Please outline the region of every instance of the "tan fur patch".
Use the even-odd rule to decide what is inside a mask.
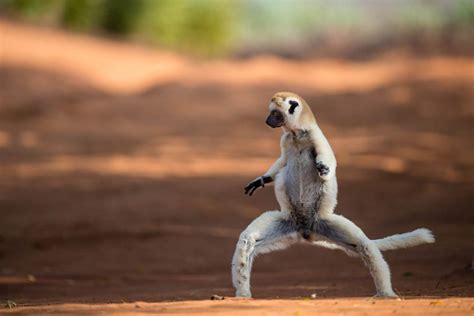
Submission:
[[[274,102],[278,107],[282,108],[282,104],[287,98],[291,97],[296,99],[300,101],[301,105],[303,106],[303,110],[300,117],[300,120],[302,124],[310,123],[311,122],[315,122],[315,118],[313,114],[311,109],[307,103],[303,98],[296,94],[291,92],[276,92],[270,101]]]

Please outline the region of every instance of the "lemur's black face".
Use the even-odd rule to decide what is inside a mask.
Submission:
[[[285,118],[283,114],[278,110],[274,109],[275,110],[272,110],[266,120],[266,124],[273,128],[275,128],[283,126],[285,123]]]

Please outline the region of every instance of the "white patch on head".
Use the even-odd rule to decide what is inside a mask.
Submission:
[[[287,119],[286,122],[289,128],[296,128],[300,125],[299,122],[299,118],[302,111],[303,107],[300,100],[298,98],[294,97],[287,97],[285,101],[283,103],[283,108]],[[295,101],[299,104],[295,107],[290,103],[294,103]],[[292,108],[293,108],[293,110],[291,114],[290,111]]]
[[[270,112],[274,110],[277,110],[282,113],[285,117],[285,126],[291,129],[298,128],[300,125],[299,121],[300,115],[303,110],[302,102],[298,97],[286,97],[285,101],[278,103],[278,106],[275,101],[270,102],[269,107]],[[299,104],[295,107],[290,103],[296,102]]]

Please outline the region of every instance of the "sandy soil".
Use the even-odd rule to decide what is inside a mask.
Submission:
[[[95,314],[120,315],[148,315],[153,312],[163,315],[283,315],[382,315],[380,316],[397,314],[408,315],[420,315],[421,311],[434,315],[472,315],[474,308],[474,298],[450,298],[448,299],[415,299],[399,301],[366,299],[342,299],[303,300],[299,299],[245,300],[228,299],[221,301],[194,301],[151,303],[141,302],[114,304],[66,304],[36,307],[21,307],[14,310],[0,310],[6,314],[33,314],[44,313],[67,314]]]
[[[18,308],[0,309],[0,313],[91,313],[108,312],[118,314],[157,312],[179,314],[199,313],[276,314],[346,313],[351,315],[404,313],[472,314],[474,287],[472,265],[474,230],[473,196],[474,192],[474,92],[474,59],[443,56],[421,58],[395,51],[370,61],[331,60],[292,61],[265,56],[246,60],[204,62],[136,46],[24,26],[0,20],[2,43],[0,78],[0,302],[14,301]],[[239,232],[257,215],[278,206],[269,187],[250,199],[242,194],[246,182],[263,172],[278,154],[278,132],[264,126],[268,100],[275,91],[292,90],[306,97],[337,154],[340,190],[338,212],[352,219],[373,238],[423,227],[431,228],[437,236],[437,244],[386,253],[396,290],[406,301],[369,301],[374,289],[368,272],[360,261],[338,252],[302,245],[258,258],[254,266],[253,291],[256,301],[207,301],[213,293],[231,297],[230,261]],[[307,299],[316,292],[317,300]]]

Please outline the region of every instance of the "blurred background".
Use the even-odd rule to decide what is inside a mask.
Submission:
[[[209,298],[212,294],[233,295],[229,265],[239,233],[261,212],[278,208],[272,188],[261,190],[251,198],[242,195],[247,182],[263,174],[279,154],[279,131],[267,129],[264,122],[270,97],[277,91],[295,91],[307,100],[337,155],[340,192],[337,212],[353,220],[373,239],[426,226],[434,231],[438,243],[385,254],[392,269],[394,287],[402,296],[473,296],[474,290],[472,271],[474,227],[473,199],[474,185],[474,0],[323,1],[319,0],[0,0],[0,301],[13,300],[18,303],[154,301]],[[255,297],[306,297],[315,292],[320,297],[372,296],[372,280],[363,264],[340,253],[304,245],[257,258],[252,279]]]
[[[395,45],[403,46],[423,53],[446,52],[461,54],[472,53],[471,43],[474,8],[473,2],[469,0],[452,1],[448,0],[425,1],[421,0],[373,1],[356,0],[344,1],[303,0],[297,2],[286,0],[230,0],[226,1],[212,0],[191,1],[187,0],[119,0],[1,0],[0,5],[8,16],[44,25],[66,29],[72,31],[123,39],[178,51],[190,55],[204,57],[226,56],[243,57],[261,53],[266,53],[295,58],[334,55],[346,57],[367,57]]]

